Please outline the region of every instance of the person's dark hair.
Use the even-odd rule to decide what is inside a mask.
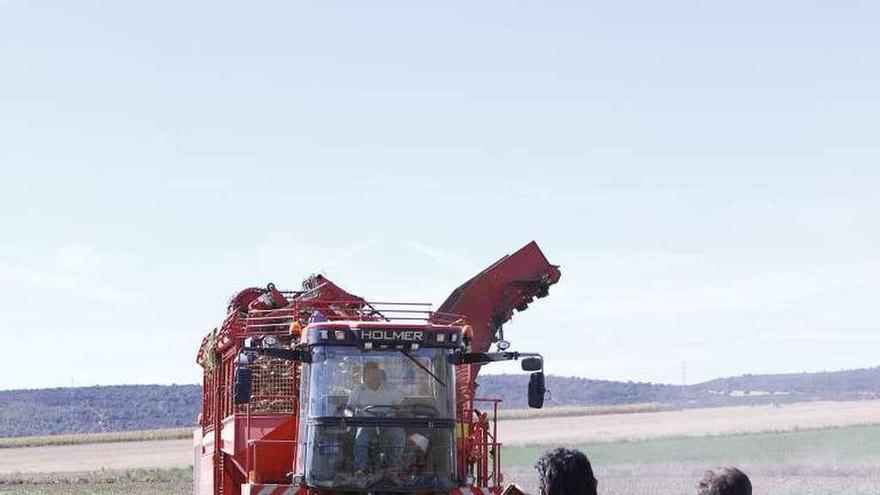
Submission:
[[[597,482],[594,476],[591,465],[585,454],[578,450],[561,447],[547,451],[537,460],[535,467],[538,472],[539,488],[545,495],[596,495]]]
[[[736,468],[732,467],[726,467],[713,470],[707,471],[700,482],[698,495],[751,495],[752,491],[752,487],[749,479],[743,472]]]

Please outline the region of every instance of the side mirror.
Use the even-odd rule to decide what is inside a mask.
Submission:
[[[522,360],[521,365],[523,371],[538,371],[542,370],[543,366],[543,362],[541,358],[535,357],[529,357]]]
[[[539,409],[543,407],[545,394],[546,390],[544,373],[541,371],[531,373],[528,388],[528,403],[529,407]]]
[[[235,369],[235,374],[233,392],[233,402],[237,405],[250,403],[252,388],[252,370],[245,364],[238,364]]]

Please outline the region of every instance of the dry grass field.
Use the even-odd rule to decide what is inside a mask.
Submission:
[[[86,434],[73,434],[8,438],[0,438],[0,449],[6,448],[72,445],[91,443],[111,443],[192,438],[192,428],[170,428],[172,429],[148,430]]]
[[[752,480],[756,494],[769,495],[875,495],[880,493],[880,425],[775,433],[760,433],[728,436],[658,439],[644,441],[576,444],[591,458],[602,495],[646,494],[661,495],[696,493],[695,485],[706,469],[722,465],[734,465],[746,471]],[[551,445],[505,449],[504,465],[508,481],[515,482],[531,493],[535,493],[537,481],[533,465],[536,458]]]
[[[499,411],[498,420],[527,419],[533,419],[555,417],[564,417],[575,416],[579,417],[605,415],[614,415],[664,411],[671,410],[670,406],[658,403],[639,403],[633,404],[598,406],[570,406],[550,407],[543,409],[503,409]]]
[[[705,469],[726,463],[740,466],[752,476],[758,493],[776,495],[800,494],[880,494],[880,402],[819,402],[782,406],[658,411],[572,415],[570,410],[559,416],[543,416],[526,419],[509,419],[498,422],[506,445],[503,459],[508,481],[514,481],[533,492],[535,487],[534,460],[546,448],[559,445],[579,446],[593,459],[602,494],[670,494],[693,493],[696,481]],[[122,494],[190,494],[188,467],[191,463],[191,439],[139,441],[131,437],[123,442],[0,448],[0,494],[36,495],[41,493],[89,495]]]
[[[605,442],[628,441],[674,437],[698,437],[765,432],[783,432],[805,429],[834,428],[861,425],[880,424],[880,401],[856,401],[850,402],[814,402],[789,404],[778,406],[750,406],[644,412],[636,414],[603,414],[597,415],[554,417],[499,421],[499,435],[507,446],[518,446],[540,444]]]
[[[70,445],[29,447],[0,449],[0,475],[7,475],[17,473],[69,473],[108,470],[176,468],[191,465],[193,460],[192,438],[179,440],[130,441],[114,443],[93,443]]]
[[[114,471],[96,471],[73,473],[0,475],[0,494],[32,495],[52,494],[77,495],[188,495],[192,493],[192,475],[190,466],[182,468],[158,469],[138,469]]]

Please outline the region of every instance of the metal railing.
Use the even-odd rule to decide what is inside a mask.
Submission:
[[[500,487],[503,482],[501,451],[502,443],[497,440],[497,426],[498,410],[501,399],[475,398],[472,402],[488,404],[492,409],[481,413],[475,406],[469,412],[473,418],[472,429],[472,437],[475,442],[472,446],[477,457],[475,464],[477,486]]]
[[[464,318],[458,315],[433,311],[431,303],[347,301],[339,301],[301,302],[294,300],[290,305],[282,308],[262,310],[251,310],[243,316],[247,333],[258,332],[287,331],[293,322],[314,319],[320,314],[320,319],[328,321],[370,321],[403,322],[418,324],[427,324],[450,325],[463,324]]]

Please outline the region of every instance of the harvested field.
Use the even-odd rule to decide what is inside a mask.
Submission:
[[[690,409],[632,414],[617,414],[510,420],[499,421],[499,435],[507,446],[538,444],[606,442],[625,441],[674,437],[695,437],[764,432],[782,432],[803,429],[812,429],[874,424],[880,424],[880,401],[859,401],[855,402],[821,402],[799,403],[776,406],[751,406],[697,409]]]
[[[188,428],[179,428],[99,433],[83,434],[69,434],[59,435],[0,438],[0,449],[5,448],[64,445],[72,445],[92,443],[108,443],[155,440],[164,440],[192,438],[193,427]]]
[[[778,433],[765,433],[722,437],[659,439],[637,442],[591,443],[575,445],[589,455],[600,484],[600,493],[607,495],[642,494],[667,495],[697,492],[695,486],[704,470],[721,465],[734,465],[741,468],[750,476],[756,493],[768,495],[817,495],[821,494],[876,495],[880,488],[880,426],[855,427]],[[508,481],[514,481],[531,493],[536,493],[537,477],[532,465],[542,452],[551,446],[518,447],[505,449],[505,470]]]
[[[671,406],[658,403],[639,403],[637,404],[611,405],[605,406],[569,406],[551,407],[543,409],[500,409],[498,419],[531,419],[551,417],[584,416],[619,414],[628,414],[672,410]]]
[[[169,469],[142,469],[53,474],[0,475],[0,494],[28,495],[49,494],[88,495],[133,494],[142,495],[163,495],[190,494],[192,490],[192,473],[190,467]]]
[[[880,442],[880,426],[868,426],[783,433],[770,433],[723,437],[660,439],[637,442],[596,443],[579,445],[591,458],[603,495],[666,495],[695,493],[695,484],[704,470],[719,465],[737,465],[751,476],[756,492],[767,495],[823,495],[827,494],[874,495],[880,492],[880,452],[876,447]],[[188,468],[172,470],[149,470],[91,473],[10,475],[0,476],[0,493],[21,495],[54,494],[99,495],[155,494],[184,495],[191,491]],[[536,493],[536,476],[532,466],[535,460],[548,446],[511,447],[505,450],[505,470],[508,480],[518,483],[530,493]]]
[[[134,441],[127,442],[14,448],[0,449],[0,474],[52,472],[56,473],[130,469],[135,468],[169,468],[191,466],[193,461],[192,439],[178,440]]]
[[[773,407],[745,407],[546,417],[500,420],[505,445],[504,462],[507,478],[534,492],[536,481],[532,465],[542,450],[555,445],[579,446],[593,459],[602,494],[667,494],[694,493],[694,484],[704,470],[722,464],[735,464],[747,471],[755,483],[757,493],[775,495],[848,493],[846,494],[880,494],[880,402],[815,402]],[[193,462],[190,439],[8,448],[0,449],[0,493],[28,495],[45,493],[90,495],[95,494],[190,494],[188,467]],[[131,471],[131,468],[161,468],[150,471]],[[177,474],[144,476],[144,472]]]

